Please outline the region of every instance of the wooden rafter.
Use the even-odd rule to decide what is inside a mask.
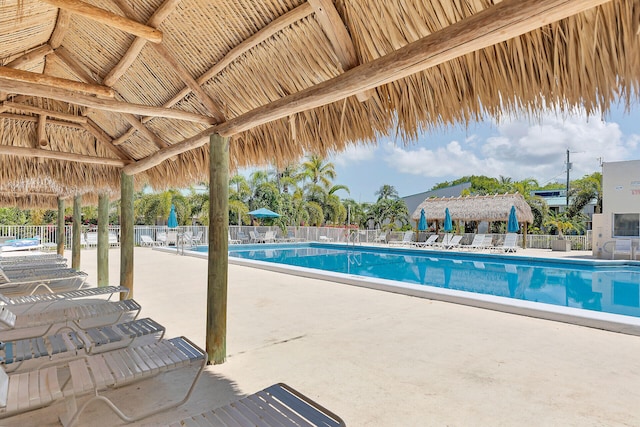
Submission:
[[[147,116],[163,117],[205,124],[212,124],[216,121],[210,117],[185,111],[125,102],[116,100],[96,98],[60,88],[38,84],[21,82],[0,77],[0,91],[24,95],[35,96],[53,99],[69,103],[107,111],[128,113]]]
[[[40,61],[47,55],[53,52],[52,48],[49,44],[45,44],[30,51],[8,63],[6,67],[10,68],[21,69],[28,68],[32,66]]]
[[[170,145],[163,141],[154,133],[143,124],[132,114],[123,114],[123,118],[139,132],[147,139],[155,144],[159,149],[165,148]]]
[[[114,68],[110,70],[103,80],[103,83],[108,86],[113,86],[126,71],[131,66],[146,44],[146,39],[137,36],[125,54]],[[179,4],[181,0],[165,0],[161,6],[156,10],[147,23],[151,27],[158,27],[162,22],[175,8]],[[116,0],[116,3],[122,11],[126,13],[125,9],[129,4]]]
[[[129,113],[126,113],[122,115],[126,121],[133,127],[129,129],[134,133],[136,130],[143,134],[146,139],[153,143],[159,148],[165,148],[169,145],[165,142],[143,124],[133,115]],[[74,58],[72,54],[65,49],[61,47],[56,52],[66,65],[73,70],[83,80],[88,83],[93,82],[97,82],[97,78],[85,71],[83,66]],[[115,146],[119,145],[125,141],[118,139],[118,141],[111,141],[111,144]]]
[[[342,19],[331,0],[307,0],[313,8],[316,17],[323,31],[329,40],[336,55],[344,71],[351,69],[359,64],[354,44],[348,31]],[[373,95],[372,91],[357,93],[356,95],[359,101],[364,102]]]
[[[89,118],[84,126],[85,129],[95,137],[97,141],[101,142],[105,147],[107,149],[113,153],[119,158],[125,160],[131,160],[131,157],[119,147],[115,146],[112,139],[99,125]]]
[[[54,49],[60,47],[68,29],[71,16],[69,12],[63,9],[59,9],[55,27],[49,39],[49,45]]]
[[[31,83],[50,86],[58,88],[90,94],[113,98],[115,95],[113,89],[103,86],[85,83],[31,72],[0,66],[0,77],[4,79],[16,81],[16,82]]]
[[[4,113],[0,112],[0,119],[7,119],[21,121],[34,122],[38,122],[38,117],[34,116],[21,115],[17,114]],[[73,122],[62,121],[49,119],[48,124],[65,127],[82,130],[84,129],[83,125],[79,123]]]
[[[83,81],[86,83],[100,83],[97,78],[93,75],[80,64],[71,52],[69,52],[66,48],[62,47],[57,48],[54,53],[48,56],[48,60],[55,59],[60,61],[63,63],[75,74]]]
[[[219,123],[225,120],[224,116],[220,110],[214,102],[206,93],[202,88],[183,66],[176,59],[163,44],[155,44],[153,46],[157,52],[172,68],[187,86],[193,91],[209,112],[217,121]]]
[[[66,153],[48,150],[4,145],[0,145],[0,155],[8,155],[26,157],[33,157],[43,159],[51,159],[75,162],[108,166],[123,167],[131,162],[124,160],[107,158],[81,155],[72,153]]]
[[[289,115],[319,107],[403,78],[467,54],[524,34],[540,27],[606,3],[611,0],[585,0],[581,1],[561,0],[522,0],[498,3],[470,17],[453,24],[375,60],[356,67],[336,77],[253,110],[219,125],[211,127],[194,136],[124,168],[123,172],[130,175],[141,172],[159,164],[167,158],[202,146],[207,143],[209,134],[218,133],[223,136],[231,136]]]
[[[97,7],[79,0],[41,0],[44,2],[94,21],[113,27],[155,43],[162,42],[162,33],[156,29]]]
[[[3,105],[9,109],[12,109],[28,113],[43,115],[47,117],[70,121],[78,123],[86,123],[87,119],[86,117],[63,113],[50,110],[38,107],[27,105],[6,101]]]

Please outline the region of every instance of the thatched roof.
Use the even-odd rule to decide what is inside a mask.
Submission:
[[[445,211],[448,207],[452,221],[487,221],[491,222],[498,221],[508,221],[509,214],[512,206],[516,206],[516,211],[518,222],[523,223],[533,223],[533,215],[530,207],[521,194],[501,194],[481,196],[472,196],[444,198],[428,198],[418,206],[411,216],[412,219],[418,221],[421,215],[421,211],[423,208],[428,222],[435,220],[444,221],[445,217]]]
[[[0,100],[0,166],[3,179],[19,184],[23,178],[46,177],[75,191],[118,191],[120,171],[136,174],[136,184],[149,183],[158,188],[185,185],[207,178],[208,152],[205,145],[211,132],[230,137],[231,167],[271,163],[284,164],[309,152],[325,155],[355,143],[373,143],[379,135],[393,132],[410,141],[418,132],[519,110],[534,114],[551,105],[605,110],[620,97],[628,104],[637,98],[640,70],[639,3],[635,0],[587,0],[572,2],[557,0],[252,0],[112,0],[3,0],[0,4]],[[41,192],[59,191],[42,186]]]

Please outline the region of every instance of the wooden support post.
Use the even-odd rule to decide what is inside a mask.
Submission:
[[[134,177],[121,173],[121,201],[120,224],[120,285],[129,288],[128,298],[125,294],[121,294],[121,299],[130,298],[134,297],[133,269],[134,253],[133,249],[134,231],[134,209],[133,205],[134,191]]]
[[[229,138],[214,134],[210,137],[210,197],[208,269],[207,319],[206,332],[206,349],[208,356],[208,364],[219,364],[224,363],[226,356],[227,283],[228,271],[228,225],[229,221],[228,202],[229,156]]]
[[[97,285],[100,287],[105,287],[109,285],[109,246],[108,235],[109,213],[109,196],[106,194],[99,194],[98,205],[98,236],[97,259]]]
[[[57,250],[57,254],[63,256],[65,247],[65,239],[66,235],[65,230],[65,214],[64,216],[65,204],[64,199],[58,197],[58,208],[57,229],[56,234]]]
[[[522,231],[523,229],[523,249],[527,247],[527,243],[528,227],[528,223],[524,221]]]
[[[73,210],[72,229],[72,263],[71,267],[75,269],[80,269],[80,253],[81,247],[80,238],[82,230],[81,219],[81,200],[82,200],[80,195],[76,195],[74,198]]]

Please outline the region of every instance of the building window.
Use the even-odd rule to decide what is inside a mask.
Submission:
[[[613,237],[640,237],[640,214],[614,214]]]

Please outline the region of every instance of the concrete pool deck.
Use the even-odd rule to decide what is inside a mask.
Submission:
[[[229,265],[227,363],[208,367],[191,400],[176,410],[160,414],[133,425],[165,425],[189,414],[220,406],[277,382],[287,383],[342,417],[348,426],[576,426],[592,425],[621,426],[640,425],[637,403],[640,398],[640,337],[374,290],[239,266]],[[206,302],[206,260],[161,252],[146,248],[135,248],[135,299],[144,307],[141,315],[151,317],[167,327],[167,337],[185,335],[204,347]],[[56,416],[62,409],[61,405],[0,421],[0,426],[57,425]],[[95,406],[81,418],[81,425],[119,425],[119,420],[103,407]],[[96,250],[82,250],[82,268],[93,281],[96,276]],[[529,256],[590,256],[589,252],[552,253],[548,251],[529,249],[517,253]],[[110,250],[110,283],[119,282],[119,250]],[[133,404],[154,399],[152,395],[138,396],[132,386],[126,397]]]

